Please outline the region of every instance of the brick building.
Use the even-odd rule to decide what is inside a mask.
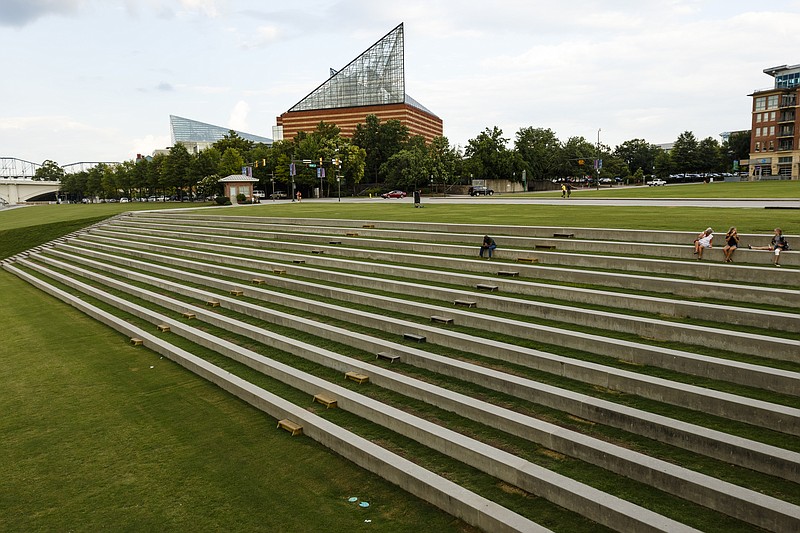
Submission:
[[[798,101],[800,101],[800,64],[790,66],[784,65],[765,69],[762,71],[774,78],[774,87],[756,90],[750,95],[753,99],[752,116],[752,127],[749,167],[750,179],[800,179],[800,113],[798,113]]]
[[[443,121],[428,109],[405,93],[403,24],[400,24],[363,53],[339,71],[331,70],[330,77],[316,89],[277,118],[277,125],[273,131],[274,140],[291,139],[301,131],[312,132],[321,121],[338,126],[343,136],[351,137],[357,124],[364,123],[367,115],[374,114],[383,122],[394,118],[407,126],[411,135],[422,135],[429,143],[434,137],[443,135]]]

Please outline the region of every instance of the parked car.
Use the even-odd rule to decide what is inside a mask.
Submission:
[[[274,191],[276,192],[270,194],[270,199],[283,199],[288,198],[288,196],[286,192],[280,191]]]
[[[121,203],[128,203],[130,202],[129,198],[125,197],[121,197],[119,201]]]
[[[483,195],[493,195],[494,193],[493,189],[483,186],[473,186],[469,188],[468,193],[470,196]]]
[[[652,181],[648,181],[647,184],[649,186],[662,186],[666,185],[666,181],[662,179],[653,179]]]
[[[408,195],[403,191],[398,190],[394,190],[387,193],[382,194],[381,197],[385,199],[394,198],[396,198],[401,199],[406,197]]]

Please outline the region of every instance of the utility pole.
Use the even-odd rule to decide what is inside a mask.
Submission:
[[[595,163],[596,173],[596,190],[600,191],[599,188],[600,170],[602,165],[602,161],[600,157],[600,133],[602,129],[598,128],[597,135],[597,142],[596,146],[597,158]]]

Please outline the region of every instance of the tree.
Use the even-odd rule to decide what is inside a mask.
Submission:
[[[662,179],[666,179],[673,171],[673,166],[670,154],[667,150],[660,150],[655,159],[654,164],[654,172],[656,176]]]
[[[508,139],[503,137],[503,132],[496,126],[491,129],[487,128],[475,138],[468,141],[465,151],[467,170],[474,179],[511,179],[514,172],[514,161],[513,154],[507,148]]]
[[[597,149],[595,145],[591,143],[582,137],[571,137],[567,142],[563,144],[562,153],[562,157],[560,163],[560,177],[564,178],[569,177],[578,177],[591,176],[594,171],[593,162],[597,154]]]
[[[36,169],[33,180],[38,181],[59,181],[63,179],[66,173],[62,167],[52,160],[45,160],[40,167]]]
[[[181,191],[189,185],[190,170],[192,157],[182,143],[177,143],[170,148],[162,169],[162,182],[165,187]]]
[[[230,130],[224,137],[213,144],[212,146],[217,149],[220,153],[224,154],[226,150],[230,148],[235,149],[243,156],[253,149],[255,142],[241,138],[235,130]]]
[[[375,114],[371,114],[366,117],[365,123],[356,125],[352,142],[366,151],[365,174],[374,181],[378,181],[381,167],[390,157],[406,147],[409,140],[408,127],[395,119],[388,120],[383,124]]]
[[[722,143],[720,149],[721,157],[723,161],[723,170],[730,172],[734,170],[734,161],[737,162],[737,168],[739,161],[749,159],[751,139],[751,130],[732,133],[726,141]]]
[[[662,150],[657,146],[649,143],[642,139],[634,139],[624,142],[615,148],[613,155],[624,161],[628,167],[626,172],[619,175],[627,175],[633,173],[640,167],[645,174],[652,174],[654,170],[656,158]]]
[[[461,161],[461,154],[455,148],[451,147],[447,138],[442,136],[438,136],[433,139],[427,148],[428,152],[428,171],[433,178],[434,182],[444,184],[452,183],[456,181],[458,177],[459,166]]]
[[[131,196],[131,191],[135,169],[135,163],[131,160],[123,162],[116,166],[114,170],[116,187],[122,191],[124,196],[129,197]]]
[[[670,152],[670,157],[674,170],[679,173],[693,172],[700,169],[700,161],[698,155],[698,142],[692,132],[686,131],[679,136]]]
[[[234,148],[227,148],[222,154],[218,168],[218,174],[223,177],[235,174],[240,174],[241,170],[244,165],[244,160],[240,152]]]
[[[386,185],[393,188],[410,188],[417,189],[419,185],[427,183],[428,179],[428,175],[427,154],[424,148],[414,147],[413,148],[402,150],[391,156],[381,167],[381,175],[384,176]]]
[[[547,180],[557,173],[561,156],[562,147],[554,132],[549,129],[528,127],[520,129],[516,134],[515,149],[521,158],[530,180]]]
[[[189,171],[189,181],[190,187],[194,187],[198,195],[205,197],[213,195],[211,194],[201,193],[199,189],[199,184],[211,176],[215,180],[219,179],[218,171],[220,166],[221,154],[216,148],[211,147],[202,151],[196,156],[192,158]]]
[[[710,172],[721,171],[724,165],[720,150],[720,145],[718,141],[711,137],[707,137],[699,142],[697,148],[696,155],[698,163],[696,169],[702,172]]]

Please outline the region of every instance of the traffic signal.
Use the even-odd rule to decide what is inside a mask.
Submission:
[[[321,156],[319,159],[319,164],[321,168],[323,165],[323,159]]]

